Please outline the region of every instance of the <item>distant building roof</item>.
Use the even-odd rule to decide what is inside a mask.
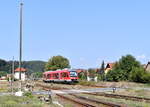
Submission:
[[[26,72],[27,70],[23,68],[17,68],[16,67],[15,72],[21,72],[19,71],[23,72]]]
[[[146,71],[150,71],[150,62],[148,62],[145,68]]]
[[[86,70],[84,69],[77,69],[76,71],[77,73],[86,72]]]
[[[107,69],[108,68],[112,69],[115,64],[116,63],[107,63],[106,68]]]
[[[105,74],[106,73],[111,70],[112,70],[115,64],[116,63],[107,63],[105,70]]]
[[[147,65],[148,64],[144,64],[141,66],[145,69]]]

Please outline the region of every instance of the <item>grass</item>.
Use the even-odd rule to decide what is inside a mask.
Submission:
[[[27,97],[23,97],[11,96],[0,96],[0,107],[2,106],[3,107],[15,107],[13,106],[18,107],[20,106],[21,107],[27,106],[28,105],[26,104],[31,105],[27,107],[35,107],[33,106],[41,107],[39,106],[43,107],[41,106],[42,102],[41,104],[38,99],[34,98],[31,99]]]
[[[107,102],[107,101],[110,102],[108,101],[113,102],[119,104],[128,105],[126,106],[133,107],[150,107],[150,103],[143,102],[135,101],[128,100],[122,99],[110,98],[101,96],[97,96],[85,95],[88,96],[90,98],[97,98],[103,100]],[[80,94],[80,95],[85,96],[84,94]]]
[[[119,94],[132,96],[143,97],[150,98],[150,91],[142,89],[138,89],[128,88],[129,89],[120,90],[116,91],[116,94]]]
[[[0,92],[7,92],[7,89],[5,88],[0,88]]]
[[[150,105],[150,104],[143,102],[134,101],[121,99],[109,98],[103,98],[107,101],[111,101],[116,103],[125,104],[132,107],[149,107]]]
[[[78,84],[80,85],[87,86],[92,86],[96,84],[96,82],[92,81],[86,81],[80,80]]]
[[[144,86],[150,88],[150,83],[146,83],[145,85],[144,83]]]
[[[57,107],[52,104],[52,105],[45,104],[38,99],[39,98],[33,97],[32,98],[23,96],[24,97],[19,97],[10,95],[8,96],[0,96],[0,107],[47,107],[51,106],[52,107]]]

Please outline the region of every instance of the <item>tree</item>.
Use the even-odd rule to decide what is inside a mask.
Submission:
[[[89,68],[88,70],[88,74],[91,78],[95,78],[93,77],[97,76],[96,70],[91,68]]]
[[[114,81],[125,81],[129,80],[131,72],[135,71],[136,70],[141,68],[141,66],[140,62],[139,62],[131,55],[127,55],[125,56],[121,56],[123,57],[119,60],[120,61],[116,63],[113,69],[112,71],[111,69],[111,71],[107,73],[106,78],[107,76],[107,80]],[[138,69],[135,69],[136,68]]]
[[[130,81],[137,82],[146,83],[150,83],[150,73],[145,71],[144,68],[139,68],[141,69],[137,68],[134,68],[133,72],[131,72],[130,79]]]
[[[5,60],[1,59],[0,60],[0,67],[3,66],[5,66],[7,63]]]
[[[42,61],[23,61],[22,63],[22,67],[27,69],[27,75],[30,75],[31,73],[38,72],[44,72],[45,70],[45,66],[46,62]],[[12,74],[12,65],[13,61],[12,60],[8,61],[6,61],[2,59],[0,59],[0,71],[5,71],[5,72],[10,74],[11,72]],[[15,70],[17,67],[18,69],[19,61],[14,61],[14,66]]]
[[[104,74],[105,68],[105,64],[103,60],[100,68],[99,74]]]
[[[80,80],[86,80],[87,78],[87,72],[80,72],[82,73],[78,73],[78,76]]]
[[[4,71],[0,71],[0,77],[8,75],[6,74],[8,73]]]
[[[7,64],[7,62],[5,60],[1,59],[0,60],[0,71],[4,70],[4,69]]]
[[[42,78],[42,74],[44,73],[41,72],[35,72],[30,75],[34,76],[32,77],[36,79],[38,78]]]
[[[22,66],[28,70],[27,74],[28,73],[29,76],[31,73],[38,72],[44,72],[46,62],[42,61],[24,61]]]
[[[100,69],[98,73],[100,74],[100,80],[103,80],[104,82],[105,78],[105,71],[104,73],[105,69],[105,64],[103,60],[100,68]]]
[[[46,71],[51,70],[55,70],[59,69],[70,68],[69,60],[68,59],[64,57],[59,55],[60,56],[54,56],[51,58],[49,60],[46,64],[45,69]]]
[[[124,77],[124,73],[125,73],[123,70],[119,69],[114,69],[110,71],[106,74],[107,81],[115,81],[116,82],[121,81],[125,81],[128,80]]]

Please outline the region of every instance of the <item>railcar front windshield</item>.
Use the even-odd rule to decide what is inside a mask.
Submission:
[[[77,77],[77,72],[75,71],[70,71],[70,77]]]

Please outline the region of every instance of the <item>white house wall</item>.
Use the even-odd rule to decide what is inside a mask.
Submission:
[[[24,81],[25,79],[25,72],[21,72],[21,80]],[[19,79],[19,74],[20,76],[19,72],[15,72],[14,78],[15,77],[17,79]]]

